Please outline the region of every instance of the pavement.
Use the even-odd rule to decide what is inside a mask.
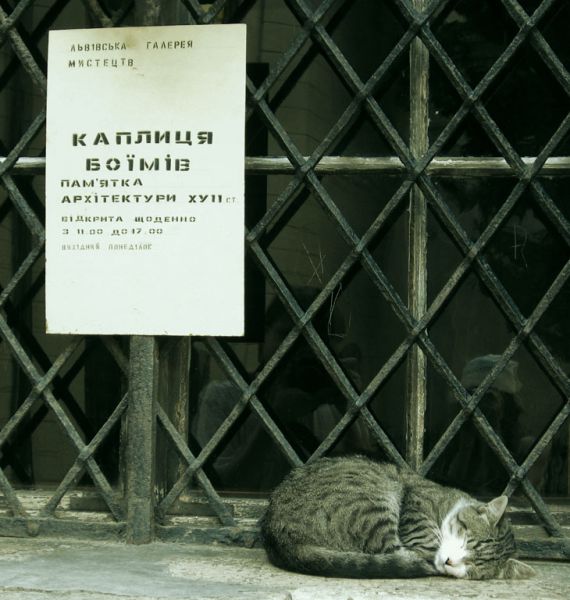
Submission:
[[[428,578],[412,580],[352,580],[314,577],[293,574],[277,569],[268,563],[263,550],[222,546],[157,543],[141,546],[131,546],[121,543],[47,539],[0,538],[0,600],[156,600],[160,599],[193,600],[414,600],[425,599],[442,600],[463,598],[488,600],[492,599],[567,600],[570,596],[570,563],[533,562],[538,577],[524,581],[463,581],[445,578]]]

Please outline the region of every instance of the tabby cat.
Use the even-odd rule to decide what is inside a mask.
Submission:
[[[510,523],[504,515],[508,497],[501,496],[485,504],[456,489],[445,487],[425,479],[408,469],[374,462],[364,457],[325,458],[293,470],[272,493],[268,508],[260,523],[263,543],[270,560],[275,566],[302,573],[335,577],[368,578],[395,578],[440,575],[471,579],[524,579],[535,574],[531,567],[513,558],[515,545]]]

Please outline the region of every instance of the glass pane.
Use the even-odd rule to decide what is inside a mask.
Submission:
[[[491,84],[486,86],[481,99],[492,120],[485,126],[482,118],[472,110],[446,140],[443,150],[444,155],[490,156],[503,154],[492,140],[496,126],[520,156],[536,156],[555,132],[568,112],[568,97],[557,73],[557,68],[546,55],[527,40],[514,51],[510,47],[519,28],[501,2],[461,0],[447,5],[433,25],[433,31],[457,69],[473,90],[504,57],[508,59],[498,72],[494,72]],[[438,62],[432,56],[430,80],[430,138],[435,141],[451,118],[462,105],[462,99],[451,77],[445,74]],[[561,29],[567,7],[562,3],[556,3],[538,22],[563,63],[568,60],[568,47]],[[568,154],[569,148],[567,143],[557,149],[557,154]],[[532,12],[538,3],[527,2],[525,8]]]
[[[266,90],[264,98],[300,154],[309,155],[326,140],[320,151],[329,155],[370,156],[385,156],[393,154],[394,150],[361,103],[353,109],[351,105],[354,94],[352,79],[364,85],[380,66],[403,35],[406,29],[404,20],[390,3],[358,1],[347,3],[338,3],[325,12],[320,22],[332,40],[330,48],[313,37],[307,38],[300,23],[284,2],[254,2],[243,19],[248,25],[248,62],[267,65],[268,77],[254,83]],[[402,138],[408,140],[409,73],[407,52],[403,48],[401,53],[381,79],[369,92],[377,101]],[[270,124],[268,155],[284,154],[284,144]],[[341,129],[335,129],[338,120],[345,115],[347,110],[353,115]],[[344,74],[341,63],[350,62],[349,72]],[[352,35],[355,30],[360,32],[358,36]]]
[[[431,339],[458,381],[472,394],[476,391],[513,341],[522,326],[508,317],[510,310],[527,318],[539,309],[541,317],[535,330],[540,339],[540,345],[522,337],[512,357],[490,386],[478,405],[497,437],[518,464],[522,464],[545,434],[549,441],[529,472],[531,483],[544,495],[568,494],[568,450],[566,428],[551,431],[547,429],[566,402],[555,377],[550,375],[552,367],[569,376],[566,338],[570,334],[565,299],[569,285],[554,285],[570,257],[570,250],[559,232],[561,218],[543,210],[537,196],[529,191],[521,194],[515,206],[503,220],[492,224],[501,205],[514,189],[512,180],[506,178],[440,181],[438,187],[458,223],[474,243],[491,226],[494,232],[481,254],[496,278],[496,285],[486,283],[473,264],[454,288],[447,288],[448,295],[438,316],[429,329]],[[509,482],[510,474],[472,418],[461,413],[461,404],[452,392],[449,383],[431,366],[428,378],[427,449],[428,455],[448,427],[457,433],[434,466],[432,474],[441,480],[480,495],[499,494]],[[444,225],[434,219],[429,230],[428,269],[433,275],[430,279],[430,298],[435,298],[465,258]],[[561,205],[559,193],[566,188],[561,180],[543,182],[555,205]],[[546,301],[544,310],[538,305]]]
[[[334,220],[319,197],[302,187],[290,200],[260,238],[260,245],[301,308],[309,309],[323,288],[335,281],[311,320],[324,345],[321,354],[302,333],[281,352],[281,345],[294,330],[295,322],[285,304],[278,298],[273,284],[267,283],[265,301],[258,309],[256,320],[263,323],[261,337],[248,343],[233,342],[224,347],[247,382],[254,381],[264,369],[270,369],[257,393],[258,398],[298,456],[305,461],[326,440],[331,454],[364,453],[378,458],[387,456],[361,417],[327,439],[349,407],[349,400],[338,381],[345,381],[357,393],[363,393],[405,339],[405,329],[391,307],[381,283],[353,257],[343,229],[354,236],[364,235],[382,214],[380,226],[368,247],[369,255],[403,305],[407,287],[405,268],[407,257],[402,241],[407,235],[406,201],[389,212],[383,212],[402,182],[399,178],[371,175],[347,175],[323,176],[322,186],[343,216],[342,224]],[[255,411],[246,407],[208,463],[221,487],[248,490],[269,489],[291,468],[283,451]],[[204,447],[223,421],[239,403],[242,395],[238,386],[207,351],[196,347],[192,433],[198,449]],[[396,400],[402,393],[401,368],[396,375],[386,377],[371,399],[371,411],[394,443],[402,450],[401,426],[402,404]],[[269,208],[281,200],[291,181],[287,176],[268,177]],[[250,479],[233,479],[236,473],[251,473]],[[278,350],[279,362],[273,366],[272,358]]]

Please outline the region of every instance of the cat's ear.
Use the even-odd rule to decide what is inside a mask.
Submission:
[[[516,559],[511,558],[508,559],[498,575],[498,578],[503,579],[527,579],[535,576],[536,572],[532,567]]]
[[[504,514],[507,506],[508,501],[508,497],[503,495],[498,497],[481,507],[481,512],[487,515],[488,518],[491,525],[496,525]]]

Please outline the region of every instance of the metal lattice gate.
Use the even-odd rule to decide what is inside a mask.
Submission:
[[[0,269],[1,535],[112,536],[139,543],[156,538],[253,544],[263,494],[291,467],[327,454],[356,451],[410,465],[419,472],[484,495],[504,491],[511,497],[522,553],[528,556],[568,557],[568,416],[570,409],[568,292],[570,231],[567,194],[570,171],[570,46],[561,23],[569,16],[565,1],[337,0],[128,2],[7,0],[0,6],[0,145]],[[247,339],[47,338],[43,329],[43,186],[47,32],[50,28],[223,22],[248,22],[248,145],[247,172],[248,324]]]

